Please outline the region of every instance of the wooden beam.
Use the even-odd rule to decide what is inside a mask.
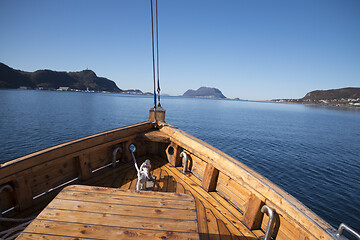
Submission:
[[[219,172],[219,170],[215,168],[215,167],[208,163],[206,166],[206,167],[202,182],[202,186],[207,192],[214,191],[216,188],[217,181]]]
[[[7,162],[0,165],[0,182],[6,182],[6,180],[2,181],[6,177],[11,177],[15,174],[30,168],[34,166],[42,164],[49,161],[49,160],[54,159],[68,155],[68,156],[72,154],[77,155],[79,151],[86,151],[90,148],[95,148],[99,146],[101,148],[109,146],[115,144],[119,142],[126,141],[123,139],[130,137],[135,137],[139,133],[147,131],[153,129],[154,124],[148,121],[108,131],[75,140],[52,147],[15,159]]]
[[[80,181],[85,181],[89,179],[92,173],[90,161],[90,155],[88,154],[81,154],[75,158],[79,168],[78,173],[79,171],[79,177]]]
[[[156,109],[152,108],[150,108],[149,113],[149,121],[153,122],[156,121],[165,122],[165,114],[166,110],[161,107],[156,107]]]
[[[258,198],[258,197],[251,193],[248,203],[243,217],[241,221],[243,223],[247,226],[250,230],[259,229],[261,226],[263,215],[261,211],[261,209],[264,204],[265,203]]]
[[[13,179],[13,184],[15,192],[17,202],[21,211],[32,206],[33,202],[33,198],[31,189],[29,184],[27,180],[24,176],[21,176],[14,180]]]
[[[179,155],[179,146],[173,143],[172,143],[167,147],[166,152],[166,154],[169,162],[174,166],[176,167],[181,166],[181,159]]]
[[[157,131],[151,131],[146,133],[142,133],[138,134],[138,138],[141,140],[146,140],[151,142],[155,142],[170,143],[170,136],[166,134],[156,130]]]

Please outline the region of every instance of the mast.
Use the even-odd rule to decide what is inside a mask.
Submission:
[[[153,0],[150,0],[151,6],[151,11],[152,45],[152,50],[153,72],[153,85],[154,103],[153,107],[149,110],[149,120],[155,122],[159,121],[164,122],[165,122],[165,110],[161,107],[160,98],[160,82],[159,59],[158,28],[158,7],[157,0],[155,0],[155,17],[153,8],[154,7]],[[157,90],[156,87],[156,77],[157,79]],[[154,26],[154,16],[155,18],[155,27]],[[155,42],[155,38],[156,40],[156,45]],[[155,63],[155,59],[156,57],[156,61]],[[157,101],[158,99],[158,103],[157,105]]]

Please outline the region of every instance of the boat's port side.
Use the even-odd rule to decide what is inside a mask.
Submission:
[[[129,148],[133,143],[137,149],[135,153],[138,165],[150,158],[152,166],[152,174],[157,177],[153,190],[185,193],[193,195],[196,201],[199,231],[201,239],[254,239],[265,236],[267,230],[274,239],[335,239],[326,230],[331,227],[294,198],[262,176],[219,150],[166,123],[155,124],[149,121],[98,134],[66,143],[19,158],[2,165],[0,170],[0,206],[2,214],[6,217],[28,217],[38,213],[58,194],[61,189],[70,184],[80,184],[127,189],[135,189],[137,177],[132,156]],[[0,231],[13,225],[0,223]],[[274,227],[267,229],[271,220]],[[268,219],[273,215],[273,220]]]
[[[278,239],[334,239],[326,230],[332,227],[293,197],[275,185],[265,178],[226,154],[172,126],[164,123],[160,125],[160,133],[169,135],[171,142],[169,146],[164,150],[167,154],[170,164],[177,168],[181,173],[183,168],[183,158],[179,157],[181,152],[186,153],[188,160],[187,167],[191,173],[187,175],[191,180],[198,184],[212,196],[216,199],[221,198],[230,204],[229,209],[231,209],[231,213],[258,237],[264,236],[270,221],[267,213],[266,208],[270,209],[274,211],[273,227],[271,230],[272,237]],[[262,210],[263,206],[267,206]]]
[[[31,208],[35,208],[50,200],[66,185],[75,181],[82,182],[92,178],[93,175],[96,171],[112,164],[113,154],[115,148],[120,146],[121,150],[117,152],[115,157],[118,161],[122,161],[126,162],[131,160],[131,155],[129,151],[125,151],[131,143],[141,144],[148,140],[138,135],[154,130],[154,124],[150,122],[144,122],[137,124],[105,132],[69,142],[56,146],[13,160],[1,165],[0,170],[0,187],[4,187],[0,194],[0,208],[2,215],[10,217]],[[139,148],[139,151],[135,154],[139,156],[148,154],[146,148]],[[149,151],[154,151],[158,144],[148,144],[155,149],[149,149]]]

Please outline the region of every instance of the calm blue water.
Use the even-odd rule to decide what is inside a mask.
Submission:
[[[167,109],[166,118],[167,122],[178,127],[220,149],[257,171],[294,196],[335,227],[344,222],[360,231],[360,110],[298,105],[202,99],[168,97],[162,99],[162,105]],[[103,131],[147,120],[148,110],[152,105],[152,97],[93,93],[57,92],[17,90],[0,90],[0,163],[53,145]]]

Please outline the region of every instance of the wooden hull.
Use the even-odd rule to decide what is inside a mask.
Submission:
[[[148,121],[83,138],[56,146],[10,161],[2,165],[0,169],[0,186],[10,185],[15,191],[4,190],[0,194],[1,211],[8,217],[23,217],[39,213],[56,195],[63,187],[74,183],[109,187],[134,188],[134,183],[136,179],[129,147],[133,142],[137,147],[136,158],[142,160],[149,158],[152,162],[154,175],[158,176],[158,184],[155,190],[181,192],[193,195],[197,202],[197,214],[201,239],[223,238],[228,239],[254,239],[264,235],[268,224],[268,215],[261,212],[261,208],[264,204],[276,211],[276,222],[273,231],[273,236],[277,239],[335,239],[326,231],[332,227],[316,215],[293,197],[262,176],[240,162],[217,149],[205,143],[166,123],[154,124]],[[183,160],[180,156],[181,151],[188,155],[188,165],[189,173],[183,174]],[[122,161],[116,163],[116,167],[112,165],[113,152],[118,146],[122,149],[115,156]],[[8,228],[12,225],[3,223],[1,230]],[[165,180],[166,175],[166,188],[164,188]],[[122,180],[118,180],[120,175]]]

